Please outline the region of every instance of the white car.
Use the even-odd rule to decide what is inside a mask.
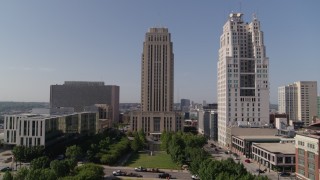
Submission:
[[[134,168],[135,171],[140,172],[146,172],[147,170],[147,169],[140,166],[141,167]]]
[[[113,171],[113,175],[116,176],[125,176],[126,174],[127,173],[120,170],[115,170],[117,171]]]
[[[190,177],[194,180],[200,180],[200,177],[197,175],[193,175]]]
[[[240,158],[238,157],[234,157],[234,160],[240,160]]]

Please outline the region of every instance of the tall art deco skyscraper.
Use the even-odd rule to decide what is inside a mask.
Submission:
[[[173,112],[174,86],[174,57],[171,36],[167,28],[150,28],[145,36],[145,40],[143,44],[143,49],[141,65],[141,111],[130,112],[130,120],[131,130],[136,131],[143,130],[146,134],[154,139],[159,139],[162,132],[165,131],[177,131],[182,130],[182,116],[180,112]]]
[[[141,77],[141,99],[142,111],[148,112],[146,111],[167,112],[173,110],[173,103],[174,81],[174,57],[171,39],[170,34],[167,28],[150,28],[148,33],[146,33],[145,40],[143,44],[142,62]]]
[[[218,91],[218,140],[220,144],[227,146],[227,135],[228,127],[241,126],[258,126],[263,125],[269,122],[269,83],[268,72],[269,60],[266,56],[266,50],[264,44],[264,38],[262,30],[261,32],[260,22],[255,16],[252,22],[248,23],[243,21],[243,14],[239,13],[232,13],[223,27],[223,33],[220,38],[220,43],[218,67]]]

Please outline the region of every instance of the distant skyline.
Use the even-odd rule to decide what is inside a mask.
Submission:
[[[276,104],[278,87],[298,81],[320,81],[319,35],[320,23],[317,12],[320,5],[320,1],[263,0],[259,1],[240,0],[236,1],[199,1],[183,0],[171,1],[167,0],[159,1],[142,0],[92,1],[75,0],[65,1],[49,1],[31,0],[29,1],[0,1],[0,8],[0,101],[20,101],[49,102],[50,85],[61,84],[65,81],[102,81],[109,85],[120,85],[120,103],[140,102],[140,87],[141,58],[145,33],[152,27],[167,27],[171,35],[175,60],[174,102],[179,102],[182,97],[200,103],[204,100],[208,103],[217,102],[217,68],[219,41],[223,26],[231,12],[240,12],[244,14],[245,22],[250,21],[255,13],[261,22],[270,68],[270,103]]]

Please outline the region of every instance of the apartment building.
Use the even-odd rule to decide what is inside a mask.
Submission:
[[[278,88],[278,97],[279,113],[286,113],[289,117],[290,120],[296,121],[301,120],[307,126],[311,124],[313,117],[318,115],[317,96],[317,81],[299,81],[285,86],[283,86]]]

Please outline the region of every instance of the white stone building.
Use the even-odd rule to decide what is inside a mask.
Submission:
[[[223,27],[223,32],[220,38],[220,43],[218,67],[218,79],[217,84],[218,92],[218,139],[219,143],[230,148],[230,144],[226,144],[227,138],[227,127],[234,126],[245,123],[257,125],[264,125],[269,123],[269,60],[266,54],[263,32],[261,30],[260,22],[255,16],[252,22],[248,23],[243,21],[243,14],[239,13],[232,13]]]
[[[10,145],[36,146],[44,146],[51,145],[67,136],[67,135],[74,134],[78,136],[96,133],[97,119],[97,113],[89,112],[83,112],[81,113],[76,113],[65,115],[31,114],[5,115],[4,122],[4,143]]]

